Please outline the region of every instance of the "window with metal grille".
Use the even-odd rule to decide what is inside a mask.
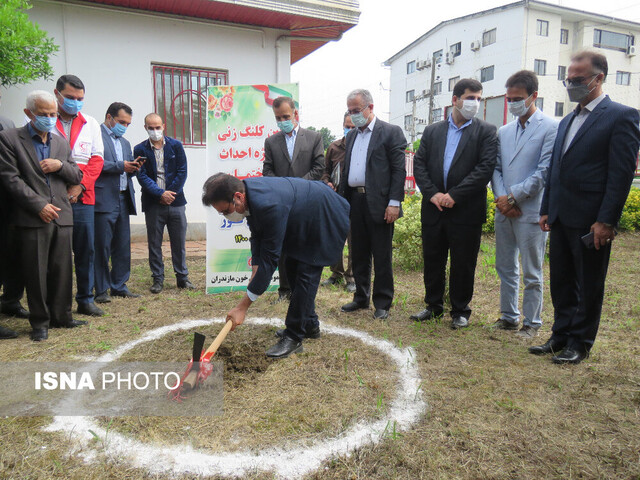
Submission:
[[[442,82],[435,82],[433,85],[433,93],[434,95],[438,95],[442,93]]]
[[[160,65],[152,65],[155,112],[161,116],[165,125],[165,134],[181,141],[185,145],[206,146],[207,87],[211,86],[228,84],[228,71]]]
[[[412,126],[412,115],[405,115],[404,120],[404,128],[406,131],[410,131]]]
[[[450,52],[453,58],[461,55],[461,42],[458,42],[450,46]]]
[[[443,51],[442,49],[434,52],[433,53],[433,59],[435,63],[441,63],[442,61]]]
[[[535,102],[536,108],[543,110],[544,104],[544,98],[540,97],[538,97]]]
[[[456,83],[460,80],[460,76],[456,76],[449,79],[448,88],[449,91],[453,91],[454,88]]]
[[[416,62],[414,61],[409,61],[411,62],[407,62],[407,74],[410,74],[416,71]]]
[[[610,49],[625,52],[627,51],[628,47],[634,45],[634,36],[620,33],[597,29],[594,29],[594,39],[593,46],[596,47]]]

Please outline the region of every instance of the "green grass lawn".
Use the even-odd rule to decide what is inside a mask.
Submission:
[[[448,317],[436,322],[416,324],[408,316],[423,308],[422,273],[395,270],[396,298],[388,321],[374,321],[372,312],[340,313],[340,306],[352,298],[339,287],[320,288],[316,305],[321,322],[357,329],[404,347],[413,346],[423,380],[422,391],[429,408],[414,428],[387,435],[376,445],[361,448],[349,456],[337,456],[306,478],[321,479],[640,479],[640,234],[619,234],[613,247],[600,330],[590,358],[576,366],[556,366],[548,358],[528,355],[526,346],[548,339],[553,313],[545,277],[544,324],[538,338],[532,341],[520,340],[511,333],[487,328],[499,317],[499,283],[495,270],[495,250],[492,236],[484,237],[478,264],[470,327],[462,331],[451,331]],[[272,393],[260,399],[259,391],[254,402],[276,413],[313,408],[313,429],[299,427],[307,416],[298,415],[289,426],[281,420],[260,423],[256,419],[265,412],[248,408],[232,410],[235,428],[248,438],[255,434],[265,448],[271,446],[270,438],[282,441],[284,428],[316,438],[335,433],[337,428],[364,414],[374,416],[384,405],[371,377],[377,361],[359,353],[357,344],[343,342],[339,336],[328,335],[319,341],[305,341],[305,354],[292,357],[266,370],[270,382],[283,382],[298,370],[311,380],[289,388],[301,388],[298,402],[284,401]],[[156,327],[189,318],[222,317],[240,299],[241,293],[209,295],[178,290],[171,275],[167,276],[163,293],[154,296],[147,291],[152,282],[146,261],[135,261],[129,289],[144,296],[139,299],[117,299],[105,306],[108,316],[90,320],[90,326],[71,330],[53,330],[48,341],[37,345],[29,341],[27,322],[4,317],[1,323],[20,332],[20,338],[0,342],[0,360],[69,360],[97,356]],[[44,432],[51,417],[0,418],[0,479],[125,479],[201,478],[193,476],[169,477],[133,468],[123,459],[101,454],[100,443],[73,447],[65,434]],[[316,405],[324,387],[333,382],[342,390],[373,389],[360,395],[347,395],[338,409]],[[284,317],[287,305],[270,305],[271,293],[253,305],[249,316]],[[153,424],[140,417],[129,431],[160,443],[169,441],[152,431]],[[204,258],[189,259],[190,278],[204,291]],[[245,377],[228,379],[241,395],[260,380],[255,371]],[[271,329],[256,333],[256,344],[269,345],[275,338]],[[201,438],[192,438],[192,443],[214,449],[228,447],[230,439],[221,438],[219,448]],[[90,447],[99,452],[91,462],[83,461],[82,452]],[[233,352],[233,344],[243,335],[231,333],[225,342]],[[268,479],[274,475],[261,472],[243,478]],[[166,360],[188,360],[190,351],[181,357]],[[211,341],[217,326],[206,333]],[[211,432],[218,427],[209,419]],[[207,435],[206,430],[190,435]]]

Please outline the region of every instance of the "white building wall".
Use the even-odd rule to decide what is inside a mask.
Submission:
[[[533,4],[530,8],[516,7],[454,22],[443,26],[417,44],[409,48],[391,63],[390,122],[403,127],[405,116],[412,114],[412,103],[405,101],[406,90],[414,89],[417,95],[429,88],[431,68],[406,75],[406,64],[413,60],[428,60],[433,52],[442,48],[446,52],[451,44],[462,41],[462,54],[449,66],[443,61],[437,68],[436,74],[442,82],[442,94],[436,97],[434,108],[443,108],[451,104],[451,94],[448,90],[448,79],[454,76],[480,78],[480,72],[483,67],[494,65],[494,80],[483,83],[485,98],[504,95],[506,79],[513,73],[521,69],[534,70],[534,59],[546,60],[546,75],[539,77],[539,97],[544,98],[543,112],[555,118],[555,103],[563,103],[563,115],[569,113],[576,105],[569,100],[562,82],[558,78],[558,66],[569,67],[571,54],[581,48],[593,48],[594,28],[636,36],[636,46],[640,48],[640,28],[632,30],[609,21],[605,24],[599,24],[596,17],[586,16],[574,11],[560,11],[556,8],[548,9],[536,9]],[[609,74],[603,90],[614,100],[636,108],[640,107],[640,55],[629,56],[624,52],[603,48],[597,48],[609,61]],[[474,39],[482,42],[482,33],[497,26],[496,43],[481,48],[476,52],[471,51],[470,44]],[[630,86],[616,84],[616,71],[632,72]],[[417,118],[428,120],[428,100],[417,101]],[[537,35],[537,19],[549,21],[548,36]],[[560,44],[560,29],[569,29],[568,44]],[[420,125],[416,130],[418,139],[425,125]],[[406,137],[410,140],[410,132],[405,130]],[[508,115],[507,122],[513,118]]]
[[[55,76],[49,81],[37,81],[25,86],[10,88],[4,92],[0,112],[13,120],[18,125],[23,123],[24,100],[29,90],[40,89],[53,91],[56,78],[65,73],[72,73],[81,78],[86,87],[84,111],[102,123],[107,108],[113,101],[122,101],[133,108],[133,122],[125,136],[134,145],[148,138],[143,126],[143,117],[154,110],[152,63],[227,70],[230,84],[274,83],[276,79],[276,39],[285,32],[269,29],[261,29],[169,18],[153,14],[132,13],[100,8],[36,1],[28,16],[52,37],[61,49],[51,62]],[[188,177],[185,189],[190,234],[195,237],[203,236],[206,213],[200,201],[202,185],[206,177],[205,147],[185,147],[188,163]],[[290,50],[288,42],[280,42],[280,81],[288,83]],[[141,233],[144,216],[140,209],[140,187],[135,180],[139,215],[131,218],[133,233]]]
[[[444,109],[451,104],[452,93],[449,89],[449,79],[455,77],[480,79],[482,68],[494,66],[494,80],[483,83],[483,97],[490,97],[504,95],[504,82],[509,75],[522,67],[522,40],[524,8],[503,10],[492,15],[461,20],[442,27],[422,42],[409,50],[391,64],[391,84],[390,113],[391,123],[404,127],[404,115],[411,115],[412,103],[405,101],[405,91],[413,89],[419,94],[430,86],[431,68],[406,75],[406,64],[412,60],[429,60],[435,51],[442,49],[445,55],[453,44],[461,41],[461,55],[455,58],[452,64],[447,64],[444,56],[441,63],[436,66],[436,82],[442,81],[442,94],[435,96],[434,109]],[[476,51],[471,51],[471,42],[478,41],[482,44],[483,32],[496,28],[496,42],[481,48]],[[417,102],[417,117],[428,121],[428,99]],[[423,124],[417,128],[418,137],[427,125]],[[410,140],[409,131],[404,132]]]

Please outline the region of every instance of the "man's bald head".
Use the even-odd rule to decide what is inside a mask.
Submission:
[[[164,127],[162,119],[157,113],[150,113],[144,117],[144,122],[146,129],[150,126],[157,126]]]

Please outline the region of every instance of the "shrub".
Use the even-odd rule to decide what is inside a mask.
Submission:
[[[487,219],[485,223],[482,228],[483,233],[494,233],[495,217],[495,211],[494,196],[491,188],[487,188],[487,199],[486,203],[487,207]]]
[[[416,192],[415,194],[406,196],[402,205],[403,211],[403,217],[396,221],[394,226],[393,251],[394,264],[404,269],[413,271],[422,270],[423,266],[422,241],[421,238],[421,209],[422,195]]]
[[[640,189],[636,187],[632,187],[625,204],[619,224],[619,230],[633,231],[640,230]]]

